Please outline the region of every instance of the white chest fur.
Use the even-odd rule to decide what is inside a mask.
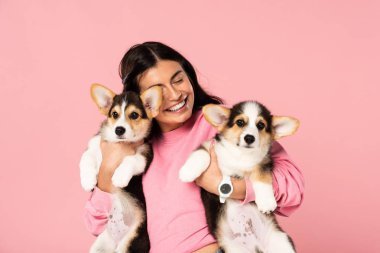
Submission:
[[[218,164],[221,171],[223,175],[244,177],[245,174],[251,172],[256,165],[262,161],[266,154],[267,153],[260,150],[254,149],[250,149],[238,147],[226,141],[222,140],[215,144],[215,151],[218,158]]]
[[[80,174],[82,187],[87,191],[91,191],[97,183],[97,178],[102,160],[102,156],[100,146],[101,139],[100,134],[90,139],[88,146],[88,149],[83,153],[80,163]],[[116,168],[112,177],[112,182],[114,186],[121,188],[127,186],[131,178],[136,175],[143,173],[146,167],[147,160],[144,154],[148,151],[149,146],[147,144],[143,144],[136,149],[136,154],[124,157],[124,158],[118,167]]]

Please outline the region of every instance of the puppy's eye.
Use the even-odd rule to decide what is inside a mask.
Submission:
[[[132,112],[129,116],[130,119],[135,120],[139,117],[139,114],[135,112]]]
[[[112,111],[112,116],[115,120],[116,119],[120,116],[119,115],[115,110],[113,113]]]
[[[242,127],[246,126],[245,125],[245,124],[244,120],[239,119],[239,120],[236,121],[236,125],[241,128]]]
[[[265,128],[265,124],[264,123],[260,121],[257,125],[256,125],[259,130],[263,130]]]

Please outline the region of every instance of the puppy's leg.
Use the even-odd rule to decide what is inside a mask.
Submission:
[[[92,253],[114,253],[114,251],[116,247],[116,245],[114,241],[106,230],[104,232],[100,234],[92,245],[89,252]]]
[[[255,202],[259,210],[264,213],[269,213],[275,210],[277,206],[277,203],[274,194],[272,183],[272,175],[270,171],[263,171],[261,167],[257,166],[250,175],[250,179],[256,196]]]
[[[139,227],[145,224],[146,218],[144,211],[139,204],[138,200],[131,197],[127,194],[121,191],[116,195],[116,196],[123,209],[123,220],[129,220],[132,216],[133,220],[131,224],[130,224],[127,232],[119,241],[115,251],[117,253],[126,253],[128,249],[133,251],[131,252],[136,252],[137,249],[132,249],[131,246],[133,240],[138,236],[141,236],[141,234],[139,235]]]
[[[293,244],[291,240],[287,234],[281,231],[276,230],[278,231],[272,231],[268,239],[265,253],[294,253],[296,252],[293,246]]]
[[[95,186],[97,182],[97,178],[99,167],[99,160],[101,160],[100,146],[100,137],[96,136],[91,139],[89,143],[88,149],[84,152],[81,158],[79,166],[80,168],[80,177],[82,188],[86,191],[91,191]]]
[[[121,239],[116,248],[115,253],[126,253],[131,244],[132,240],[137,236],[136,232],[137,230],[136,226],[132,226],[134,227],[131,227],[129,232]]]
[[[210,155],[206,149],[202,146],[202,147],[191,153],[191,154],[185,163],[181,168],[179,173],[179,177],[181,181],[186,182],[192,182],[202,174],[208,167],[210,163]]]
[[[123,187],[127,186],[130,180],[133,176],[138,175],[144,172],[146,165],[146,158],[141,153],[137,153],[134,155],[125,157],[117,169],[116,169],[112,178],[112,184],[118,187]]]

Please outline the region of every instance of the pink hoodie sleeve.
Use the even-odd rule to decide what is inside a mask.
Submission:
[[[272,147],[271,151],[274,164],[273,177],[273,185],[275,196],[278,206],[275,212],[276,214],[284,216],[288,216],[296,210],[301,204],[303,200],[304,188],[304,179],[302,174],[298,167],[291,161],[288,155],[281,145],[277,142],[275,142]],[[248,179],[246,179],[246,196],[243,202],[244,203],[250,202],[255,200],[255,195],[253,190],[252,185]]]
[[[96,236],[103,232],[106,226],[108,220],[108,216],[111,209],[112,202],[111,201],[111,194],[103,191],[96,187],[91,194],[85,205],[85,209],[84,218],[86,227],[89,232]]]

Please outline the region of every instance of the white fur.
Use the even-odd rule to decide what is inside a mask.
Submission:
[[[142,155],[142,152],[147,148],[146,144],[137,148],[136,153],[135,155],[131,156],[126,156],[121,163],[116,169],[112,177],[112,184],[118,187],[123,187],[127,186],[131,178],[136,175],[143,173],[146,165],[146,159],[144,155]]]
[[[93,92],[94,95],[97,99],[98,106],[101,108],[106,108],[110,106],[111,106],[113,97],[114,95],[110,90],[102,86],[96,86],[96,87]]]
[[[98,236],[95,241],[92,245],[89,252],[92,253],[114,253],[114,249],[116,248],[116,243],[108,232],[105,231],[98,235]]]
[[[126,250],[132,240],[136,237],[136,233],[138,228],[144,220],[144,212],[140,207],[135,199],[129,196],[129,194],[125,192],[119,192],[114,194],[113,195],[113,205],[122,205],[123,214],[126,220],[130,220],[133,222],[127,226],[129,226],[127,234],[118,242],[114,240],[107,229],[97,237],[90,249],[90,253],[126,253]],[[100,147],[101,136],[97,135],[91,139],[87,149],[82,156],[80,163],[80,174],[82,187],[87,191],[93,190],[97,182],[97,177],[102,158]],[[123,187],[127,186],[131,178],[136,175],[142,174],[146,166],[146,159],[144,155],[148,148],[148,144],[143,144],[136,149],[136,154],[131,156],[126,156],[120,166],[116,169],[112,179],[113,184],[118,187]]]
[[[221,106],[214,106],[210,107],[206,107],[207,109],[207,113],[209,118],[213,123],[213,125],[217,126],[222,125],[228,120],[228,116]]]
[[[219,234],[218,240],[219,245],[224,249],[226,253],[232,253],[236,252],[243,253],[251,253],[259,244],[259,242],[254,234],[248,234],[247,230],[245,229],[244,224],[238,223],[239,229],[236,230],[236,228],[231,226],[231,222],[238,222],[236,219],[240,216],[242,212],[251,214],[253,211],[251,205],[242,205],[236,201],[231,201],[230,199],[226,199],[226,206],[225,210],[227,212],[219,222],[218,227],[217,233]],[[245,239],[248,244],[244,245],[240,239]]]
[[[227,141],[221,135],[221,141],[215,143],[215,152],[217,157],[218,165],[223,175],[232,176],[244,177],[248,172],[252,171],[253,167],[260,162],[264,158],[268,151],[269,150],[239,147]],[[192,182],[204,172],[208,167],[210,163],[210,156],[208,151],[210,146],[210,140],[202,144],[205,149],[199,149],[191,153],[189,157],[181,168],[179,174],[180,180],[184,182]]]
[[[118,119],[116,120],[115,124],[110,125],[108,124],[104,125],[101,129],[101,134],[104,139],[105,140],[111,142],[119,142],[126,141],[133,142],[138,141],[146,137],[148,133],[148,132],[141,136],[135,134],[131,127],[126,119],[125,113],[124,112],[128,104],[124,100],[121,106],[121,112]],[[121,136],[117,136],[115,132],[115,131],[117,127],[122,127],[125,129],[125,133]]]
[[[288,239],[287,235],[283,232],[279,231],[273,231],[268,240],[266,247],[265,253],[295,253],[295,251],[292,246]]]
[[[100,142],[101,138],[98,134],[90,140],[88,148],[84,153],[80,161],[80,171],[81,185],[85,191],[90,191],[94,188],[97,183],[97,177],[102,159],[100,147]],[[133,176],[141,174],[144,170],[146,165],[146,161],[145,157],[142,153],[149,147],[145,144],[137,148],[135,155],[130,156],[126,156],[121,163],[116,169],[112,178],[113,184],[118,187],[123,187],[127,186],[130,180]]]
[[[274,211],[277,206],[272,185],[258,181],[252,182],[256,197],[256,204],[252,203],[241,205],[241,202],[233,199],[227,199],[224,208],[224,212],[217,224],[216,234],[220,245],[224,249],[226,253],[243,253],[256,252],[256,249],[266,253],[295,253],[286,233],[279,231],[275,220],[265,214]],[[230,142],[220,135],[220,141],[215,143],[215,151],[217,158],[218,166],[223,176],[234,176],[243,177],[251,174],[255,167],[262,162],[264,158],[268,155],[270,145],[260,145],[260,135],[256,125],[256,122],[261,112],[260,106],[254,102],[247,102],[243,107],[243,112],[248,118],[248,123],[240,137],[239,141],[239,145]],[[190,182],[195,180],[199,176],[208,168],[210,161],[210,155],[205,149],[199,149],[193,152],[180,170],[179,175],[180,179],[185,182]],[[222,124],[225,117],[227,116],[224,110],[217,106],[208,106],[206,111],[207,115],[215,127]],[[246,227],[238,225],[233,228],[231,225],[231,220],[235,219],[244,213],[246,213],[249,220],[253,231],[248,235]],[[255,142],[248,146],[244,139],[247,134],[255,136]],[[244,245],[236,237],[243,236],[249,236],[249,240]],[[202,144],[208,151],[210,146],[210,140]],[[241,229],[246,231],[233,231],[233,229],[237,230]]]
[[[139,201],[131,196],[127,192],[120,190],[112,195],[113,214],[116,216],[110,217],[111,221],[115,221],[115,218],[119,223],[121,216],[125,226],[115,228],[113,224],[119,224],[112,222],[108,222],[106,230],[97,237],[90,250],[91,253],[128,253],[127,248],[136,237],[138,229],[145,220],[145,212],[141,208]],[[88,148],[81,157],[80,166],[80,174],[82,187],[87,191],[92,190],[96,184],[102,157],[100,146],[101,139],[111,142],[119,142],[124,141],[133,142],[143,140],[149,133],[149,131],[143,131],[138,135],[134,132],[126,119],[125,110],[128,104],[128,101],[123,101],[120,108],[119,116],[114,124],[107,124],[107,121],[104,122],[99,134],[92,138],[88,144]],[[137,148],[135,155],[125,157],[119,166],[115,171],[111,182],[118,187],[123,187],[127,186],[133,176],[143,173],[146,167],[147,162],[144,153],[148,152],[149,144],[143,144]],[[103,114],[108,111],[112,103],[114,93],[101,85],[93,85],[93,97]],[[145,99],[141,98],[149,108],[145,109],[153,114],[159,109],[161,103],[161,98],[162,92],[160,88],[152,88],[145,92]],[[115,132],[117,127],[122,127],[127,131],[121,136],[117,136]],[[116,231],[120,231],[126,235],[114,233]]]
[[[219,224],[220,233],[224,236],[220,236],[218,242],[220,246],[224,249],[225,253],[236,253],[234,252],[243,253],[248,253],[255,252],[236,241],[229,227],[228,221],[226,220],[221,220]],[[252,241],[252,243],[257,244],[257,241]]]
[[[274,117],[273,122],[274,131],[276,132],[277,137],[281,137],[289,135],[293,133],[298,127],[298,120],[295,119],[290,117]]]
[[[252,148],[259,148],[260,143],[259,132],[256,126],[256,122],[258,117],[259,116],[261,111],[259,106],[256,103],[252,102],[247,102],[243,107],[242,109],[244,113],[248,118],[247,126],[244,129],[244,130],[240,136],[239,143],[239,145],[243,147],[246,146]],[[255,137],[255,142],[249,145],[245,142],[244,137],[247,135],[251,135]]]
[[[218,158],[217,160],[220,169],[223,175],[230,176],[235,176],[244,177],[246,173],[251,172],[254,166],[260,162],[261,162],[267,153],[267,151],[262,149],[246,148],[237,146],[224,139],[221,135],[221,141],[215,144],[215,152]]]
[[[185,163],[181,168],[179,173],[179,177],[181,181],[186,182],[191,182],[193,181],[201,175],[208,167],[210,163],[210,156],[208,152],[203,149],[199,149],[195,151],[191,153],[191,154]]]
[[[278,230],[276,225],[273,220],[258,210],[254,204],[241,205],[240,201],[231,199],[227,199],[226,204],[226,213],[220,221],[218,225],[217,233],[219,236],[219,244],[224,248],[226,253],[236,253],[234,252],[245,253],[255,252],[256,248],[265,253],[293,253],[295,252],[287,236],[284,232]],[[251,227],[249,227],[245,224],[250,221]],[[235,227],[233,224],[234,222],[239,222]],[[242,241],[247,243],[243,245]]]
[[[94,188],[97,183],[97,177],[102,159],[102,155],[100,149],[100,143],[101,139],[100,134],[90,139],[88,146],[88,148],[83,154],[80,161],[80,176],[82,188],[86,191],[90,191]]]
[[[138,228],[143,221],[145,216],[143,211],[135,199],[125,192],[118,192],[113,194],[112,201],[113,205],[121,205],[123,212],[124,220],[131,221],[131,224],[125,224],[129,227],[127,232],[119,242],[115,242],[114,238],[112,238],[109,228],[110,224],[108,224],[106,229],[98,236],[96,240],[93,244],[90,250],[90,253],[128,253],[127,248],[132,240],[136,237],[136,233]]]
[[[249,118],[254,117],[254,119],[257,118],[258,114],[259,116],[261,112],[261,110],[259,106],[256,102],[246,102],[243,107],[243,111],[245,115],[249,117]],[[249,125],[252,127],[255,125],[255,121],[252,121],[253,123]]]
[[[270,184],[265,183],[257,181],[256,181],[252,184],[255,195],[255,200],[257,207],[261,212],[265,213],[269,213],[275,210],[277,206],[277,203],[274,194],[273,186]]]

